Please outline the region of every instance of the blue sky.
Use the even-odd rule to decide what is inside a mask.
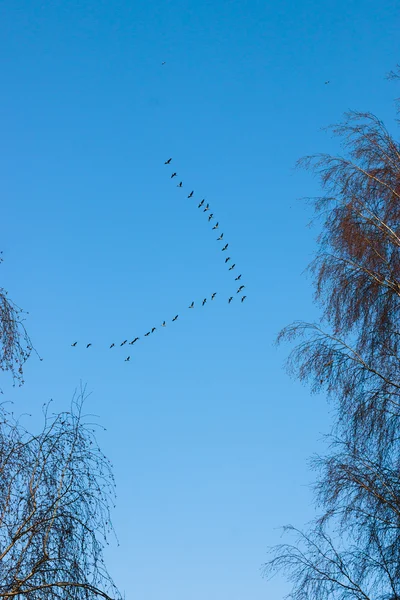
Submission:
[[[5,382],[6,397],[15,401],[17,411],[33,411],[33,426],[42,403],[53,397],[56,409],[64,410],[82,380],[92,393],[86,405],[108,429],[100,443],[114,465],[119,497],[113,519],[121,545],[107,551],[109,569],[126,597],[144,600],[225,600],[281,598],[288,589],[283,580],[264,581],[260,571],[268,547],[281,539],[278,527],[289,522],[300,526],[313,517],[307,456],[322,448],[321,434],[329,429],[329,409],[323,396],[310,397],[307,389],[289,379],[282,367],[289,348],[276,349],[272,343],[280,328],[296,319],[317,320],[310,281],[302,273],[314,253],[316,230],[307,228],[311,209],[299,198],[319,193],[316,179],[294,169],[295,160],[308,153],[338,150],[338,144],[321,128],[338,121],[348,108],[373,111],[393,127],[393,99],[399,91],[383,77],[399,60],[397,3],[388,1],[240,1],[6,0],[0,4],[0,48],[2,59],[0,174],[3,211],[1,284],[30,314],[26,325],[44,362],[32,358],[26,366],[26,386],[15,391]],[[209,202],[237,269],[228,273],[215,235],[197,204],[204,197]],[[158,330],[126,352],[125,348],[108,349],[109,344],[142,335],[154,325]],[[247,297],[243,304],[237,301],[234,272],[241,273]],[[216,299],[200,308],[199,301],[216,290]],[[195,299],[195,311],[186,308]],[[171,168],[163,163],[172,156]]]

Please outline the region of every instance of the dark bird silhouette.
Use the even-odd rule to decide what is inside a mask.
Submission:
[[[242,275],[240,274],[234,279],[237,281],[239,281],[241,279]]]
[[[77,344],[77,342],[73,342],[75,343],[71,344],[72,347],[75,347]]]
[[[230,260],[231,260],[231,257],[227,257],[225,260],[225,264],[226,263]]]
[[[238,288],[237,293],[240,293],[241,290],[245,288],[245,287],[246,286],[242,285]]]
[[[236,266],[235,263],[230,266],[232,267],[229,267],[229,270],[233,270],[235,267]]]
[[[169,158],[166,162],[165,160],[165,163],[163,164],[168,165],[171,163],[172,159],[173,158]]]
[[[208,218],[209,223],[212,219],[214,215],[212,214],[214,213],[210,213],[210,216],[209,214]]]
[[[215,300],[214,299],[217,293],[213,293],[211,296],[211,300]]]
[[[121,346],[125,345],[126,344],[128,340],[124,340],[120,345]]]
[[[151,333],[154,333],[156,331],[156,327],[154,327],[151,329]]]
[[[224,234],[222,232],[221,234],[217,239],[217,241],[223,240],[223,238]]]
[[[228,299],[228,303],[231,303],[233,299],[233,297],[231,297]]]
[[[219,225],[219,223],[217,222],[212,229],[214,230],[218,229]]]
[[[179,315],[176,315],[172,320],[173,322],[177,320]]]
[[[125,359],[125,363],[126,362],[130,361],[130,356],[129,356]]]
[[[174,177],[177,176],[177,174],[175,171],[171,176],[172,179]]]
[[[179,187],[181,188],[183,186],[183,182],[182,181],[176,186]]]
[[[162,326],[162,327],[166,327],[166,321],[163,321]]]
[[[191,191],[189,195],[188,194],[188,198],[191,198],[193,196],[194,192],[195,191]]]
[[[330,82],[328,79],[326,82],[325,80],[325,85],[329,84]]]
[[[149,336],[151,332],[150,331],[146,333],[145,336],[145,337]]]
[[[111,349],[112,348],[115,346],[115,343],[112,343],[109,348]]]
[[[241,298],[241,302],[243,302],[246,298],[248,296],[245,295]]]
[[[191,308],[189,309],[194,308],[194,301],[192,301],[191,305],[187,308]]]
[[[206,206],[204,210],[202,211],[204,212],[208,211],[209,209],[210,211],[209,204],[206,204]]]
[[[199,203],[198,208],[202,207],[205,201],[204,199]]]
[[[130,345],[132,345],[137,341],[139,340],[139,337],[137,337],[133,339],[130,343]]]
[[[227,249],[229,244],[227,243],[222,249],[222,251],[225,251]]]
[[[88,344],[87,344],[86,348],[88,348],[93,345],[90,343]]]
[[[206,297],[202,302],[202,306],[204,306],[207,301]]]
[[[166,61],[163,61],[161,64],[162,66],[166,64]]]

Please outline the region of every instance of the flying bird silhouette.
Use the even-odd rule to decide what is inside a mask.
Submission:
[[[233,297],[231,297],[228,299],[228,303],[231,303],[233,299]]]
[[[149,336],[151,332],[150,331],[146,333],[145,336],[145,337]]]
[[[245,295],[241,298],[241,302],[243,302],[246,298],[248,296]]]
[[[198,208],[202,207],[205,201],[204,199],[199,203]]]
[[[224,234],[222,232],[221,234],[217,239],[217,241],[223,240],[223,238]]]
[[[163,164],[168,165],[171,163],[172,159],[173,158],[169,158],[166,162],[165,160],[165,163]]]
[[[329,84],[330,82],[328,79],[326,82],[325,80],[325,85]]]
[[[204,212],[208,211],[209,209],[210,211],[209,204],[206,204],[206,206],[204,210],[202,211]]]
[[[92,343],[88,343],[90,344],[87,344],[86,348],[90,348],[88,347],[92,346]]]
[[[151,333],[154,333],[156,331],[156,327],[154,327],[151,329]]]
[[[179,315],[176,315],[172,320],[173,322],[177,320]]]
[[[191,308],[189,309],[194,308],[194,301],[192,301],[191,305],[187,308]]]
[[[112,348],[115,346],[115,343],[112,343],[109,348],[111,349]]]
[[[225,260],[225,264],[226,263],[230,260],[231,260],[231,257],[227,257]]]
[[[232,267],[229,267],[229,270],[233,270],[235,267],[236,266],[235,263],[230,266]]]
[[[227,249],[229,244],[227,243],[222,249],[222,251],[225,251]]]
[[[125,345],[126,344],[128,340],[124,340],[120,345],[121,346]]]
[[[219,223],[217,222],[212,229],[214,230],[218,229],[219,225]],[[219,238],[217,239],[221,239],[223,238]]]
[[[172,179],[174,177],[177,176],[177,174],[175,171],[171,176]]]
[[[213,293],[211,296],[211,300],[215,300],[214,299],[217,293]]]
[[[195,191],[191,191],[189,195],[188,194],[188,198],[191,198],[193,196],[194,192]]]
[[[181,188],[183,186],[183,182],[182,181],[176,186],[179,187]]]
[[[129,356],[125,359],[125,363],[126,362],[130,361],[130,356]]]
[[[206,297],[202,302],[202,306],[204,306],[207,301]]]
[[[139,337],[137,337],[133,339],[130,343],[130,345],[132,345],[137,341],[139,340]]]
[[[77,344],[77,342],[73,342],[75,343],[71,344],[72,347],[75,347]]]
[[[210,222],[211,221],[213,217],[213,213],[209,213],[211,214],[208,216],[208,221]]]
[[[163,321],[162,326],[162,327],[166,327],[166,321]]]
[[[235,279],[235,281],[239,281],[241,279],[242,275],[240,273]]]
[[[245,287],[246,286],[242,285],[238,288],[237,293],[240,293],[241,290],[245,288]]]

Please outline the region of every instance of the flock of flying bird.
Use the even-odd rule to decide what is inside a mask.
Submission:
[[[211,211],[209,203],[205,203],[205,199],[202,199],[198,205],[198,209],[202,209],[204,213],[209,212],[208,217],[208,222],[212,224],[212,230],[219,230],[219,221],[212,222],[214,218],[214,214]],[[224,233],[220,233],[216,241],[223,241],[222,252],[226,252],[230,244],[224,242]],[[132,346],[141,339],[139,337],[135,337],[131,342],[126,339],[119,344],[120,347],[125,346],[127,344]],[[240,274],[235,277],[235,281],[240,282],[236,293],[240,294],[245,287],[241,282],[242,275]],[[153,327],[143,335],[147,337],[154,333],[158,328]],[[229,265],[229,271],[233,271],[236,266],[235,262]],[[194,191],[191,191],[186,198],[190,199],[194,197]],[[225,260],[225,264],[228,264],[231,260],[231,256],[226,256]],[[171,157],[163,163],[166,165],[170,165],[172,161]],[[177,173],[174,171],[171,175],[171,179],[177,178]],[[193,309],[196,303],[192,301],[188,308]],[[181,180],[177,185],[177,187],[182,188],[184,183]],[[201,305],[204,306],[207,302],[207,297],[202,300]],[[178,319],[179,315],[177,313],[171,321],[174,322]],[[211,294],[211,301],[215,299],[217,292]],[[228,305],[233,301],[234,297],[230,296],[228,299]],[[241,303],[243,303],[247,296],[242,294],[241,299]],[[115,348],[116,344],[112,342],[108,349]],[[78,344],[77,340],[70,345],[75,348]],[[125,362],[129,362],[131,358],[129,354],[125,359]],[[86,349],[91,347],[93,343],[86,343]],[[166,321],[164,320],[161,325],[161,327],[166,327]]]

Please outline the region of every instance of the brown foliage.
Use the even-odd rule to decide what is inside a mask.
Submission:
[[[314,458],[312,463],[319,475],[315,488],[317,504],[323,511],[305,533],[291,527],[286,528],[298,535],[295,544],[284,544],[274,548],[265,572],[283,571],[294,585],[290,596],[296,600],[398,599],[400,595],[400,364],[400,148],[381,122],[374,115],[351,112],[333,131],[344,140],[347,157],[320,155],[303,159],[300,164],[315,171],[326,194],[311,200],[317,214],[322,220],[322,232],[318,239],[318,253],[309,267],[314,279],[316,301],[322,308],[321,323],[294,322],[278,335],[278,341],[300,341],[289,356],[287,365],[290,372],[302,380],[310,383],[313,392],[325,389],[336,411],[333,441],[326,456]]]
[[[293,339],[298,335],[307,337],[293,352],[289,359],[289,368],[304,380],[312,380],[314,391],[325,385],[329,394],[335,400],[340,423],[346,422],[345,429],[352,437],[357,436],[361,440],[373,435],[377,444],[386,444],[395,434],[394,420],[398,418],[400,403],[400,182],[400,149],[381,122],[371,114],[349,113],[344,123],[333,128],[335,134],[344,138],[349,158],[322,155],[304,158],[299,164],[315,170],[327,195],[312,200],[317,215],[323,219],[322,232],[318,239],[319,250],[310,267],[315,283],[315,298],[322,308],[322,321],[329,330],[324,332],[322,325],[295,323],[281,331],[278,341]]]

